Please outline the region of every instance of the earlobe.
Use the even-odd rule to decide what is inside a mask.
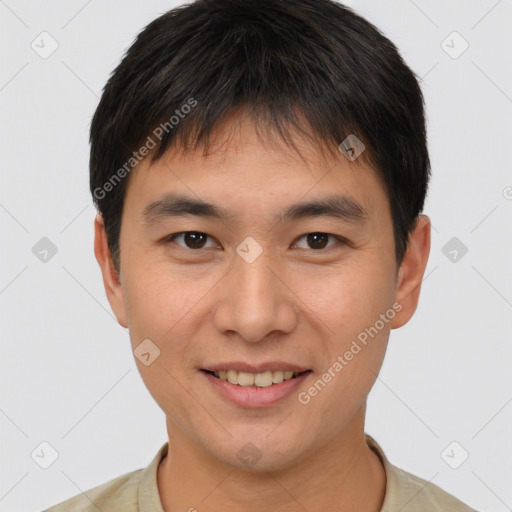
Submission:
[[[419,215],[415,228],[410,235],[408,247],[403,261],[398,272],[396,297],[395,301],[403,307],[396,315],[391,323],[391,328],[394,329],[401,327],[407,323],[413,315],[416,310],[419,299],[421,286],[430,251],[431,233],[431,225],[429,217],[425,215]]]
[[[126,328],[127,326],[123,294],[119,277],[115,269],[112,259],[102,216],[99,213],[94,220],[94,228],[95,232],[94,241],[94,252],[102,273],[104,288],[110,305],[120,325]]]

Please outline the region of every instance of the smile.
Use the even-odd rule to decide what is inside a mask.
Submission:
[[[205,377],[207,386],[218,396],[230,403],[242,408],[262,408],[276,405],[298,392],[303,383],[313,372],[309,370],[299,372],[279,370],[275,370],[258,373],[239,372],[235,370],[222,370],[216,371],[203,369],[199,373]],[[236,383],[229,382],[231,378]]]
[[[299,372],[281,370],[269,371],[258,373],[240,372],[231,369],[227,370],[216,371],[204,370],[204,371],[224,381],[243,387],[269,387],[273,385],[282,383],[283,381],[293,379],[309,371]]]

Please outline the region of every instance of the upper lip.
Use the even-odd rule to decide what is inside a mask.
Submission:
[[[250,364],[245,362],[235,361],[233,362],[218,363],[203,367],[204,370],[214,371],[233,370],[240,372],[255,373],[263,373],[267,371],[275,371],[279,370],[288,371],[293,371],[298,373],[310,370],[309,368],[285,362],[277,361],[272,361],[256,364]]]

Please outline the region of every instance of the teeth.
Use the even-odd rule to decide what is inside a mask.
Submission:
[[[250,373],[240,372],[238,374],[238,385],[243,386],[250,386],[254,385],[255,379],[255,375]]]
[[[294,376],[298,375],[298,372],[278,370],[274,371],[268,371],[256,374],[245,372],[238,372],[235,370],[224,370],[222,371],[214,372],[214,375],[225,381],[245,387],[255,386],[258,387],[268,387],[273,384],[277,384],[290,379]]]
[[[284,379],[284,372],[280,370],[272,372],[272,382],[275,383],[279,383],[283,381]]]
[[[273,383],[273,373],[270,371],[266,371],[268,372],[260,373],[256,374],[254,378],[254,384],[258,387],[268,387],[272,385]]]
[[[232,384],[238,384],[238,377],[239,373],[237,371],[233,370],[228,370],[227,373],[227,381],[231,383]]]

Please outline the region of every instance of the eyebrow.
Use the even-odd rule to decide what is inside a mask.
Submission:
[[[173,194],[168,194],[148,205],[142,211],[143,223],[149,226],[170,218],[188,216],[195,216],[224,221],[233,218],[234,214],[220,206],[208,203],[185,195]],[[370,219],[366,209],[354,199],[345,195],[334,195],[328,197],[301,203],[293,204],[276,216],[276,220],[289,221],[320,216],[332,217],[350,223],[363,223]]]

